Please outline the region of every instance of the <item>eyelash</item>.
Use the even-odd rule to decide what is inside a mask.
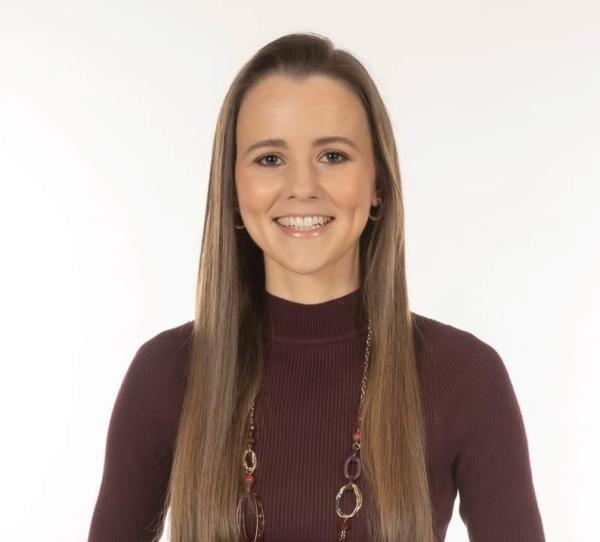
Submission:
[[[329,162],[330,165],[336,165],[344,162],[348,160],[348,156],[341,152],[337,151],[328,151],[323,154],[326,155],[333,154],[341,156],[344,160],[338,160],[334,162]],[[265,158],[271,156],[275,156],[279,158],[279,155],[272,153],[267,153],[257,158],[254,162],[255,162],[262,166],[270,168],[275,167],[279,167],[276,165],[266,165],[260,162]]]

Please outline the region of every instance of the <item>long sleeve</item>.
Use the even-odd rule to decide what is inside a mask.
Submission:
[[[544,531],[533,485],[526,431],[517,398],[507,370],[501,358],[493,348],[480,344],[471,354],[469,388],[465,395],[465,430],[460,442],[455,467],[455,478],[460,497],[459,513],[467,528],[470,542],[544,542]]]
[[[160,514],[169,478],[172,458],[170,449],[165,440],[160,419],[145,387],[148,381],[147,373],[148,345],[142,345],[130,365],[119,390],[111,415],[106,443],[102,480],[90,527],[88,542],[150,542],[161,533],[164,519]]]

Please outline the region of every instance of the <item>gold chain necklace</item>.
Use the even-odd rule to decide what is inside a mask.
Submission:
[[[344,461],[344,475],[348,482],[339,489],[336,498],[336,513],[341,519],[338,525],[338,534],[337,541],[346,540],[347,532],[350,528],[350,518],[354,517],[361,507],[363,498],[359,488],[354,482],[358,479],[361,473],[360,444],[360,432],[362,420],[362,407],[366,391],[367,375],[371,336],[371,326],[369,321],[363,376],[361,386],[361,393],[356,425],[356,430],[353,434],[353,453]],[[247,439],[247,449],[243,452],[242,464],[244,471],[244,481],[245,489],[239,500],[237,508],[237,522],[238,534],[243,542],[251,542],[247,534],[245,523],[245,504],[250,502],[254,508],[255,522],[255,530],[252,542],[257,542],[261,540],[265,531],[265,519],[262,501],[258,494],[252,489],[252,485],[255,481],[254,472],[257,466],[257,457],[252,447],[255,441],[253,434],[256,428],[254,422],[255,398],[252,403],[249,415],[249,423]],[[355,495],[356,504],[354,510],[349,514],[343,513],[340,508],[340,503],[343,493],[348,490],[352,490]],[[355,472],[351,475],[349,470],[351,462],[356,464]]]

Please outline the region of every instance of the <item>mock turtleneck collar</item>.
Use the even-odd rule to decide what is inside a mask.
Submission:
[[[272,294],[265,290],[265,298],[267,313],[270,318],[270,335],[275,340],[295,342],[320,342],[350,337],[364,331],[368,328],[368,319],[366,311],[360,303],[360,288],[340,297],[314,304],[304,304],[285,299]]]

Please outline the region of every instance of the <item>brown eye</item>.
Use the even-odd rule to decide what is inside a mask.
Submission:
[[[278,155],[272,154],[266,154],[256,159],[255,162],[259,164],[267,167],[271,167],[272,165],[276,165],[278,164],[269,163],[271,164],[266,164],[262,162],[263,159],[272,157],[275,158],[279,158]]]
[[[275,154],[270,153],[261,156],[254,161],[258,164],[267,167],[275,167],[281,165],[272,161],[268,162],[262,161],[269,158],[277,159],[281,157]],[[333,156],[337,158],[332,161],[327,161],[332,165],[344,162],[348,159],[345,154],[337,151],[328,151],[323,155],[328,157]]]
[[[338,159],[331,162],[330,163],[334,164],[343,162],[347,160],[347,157],[342,153],[335,151],[329,151],[325,153],[325,156],[330,156],[332,155],[337,156],[343,158],[342,160]]]

